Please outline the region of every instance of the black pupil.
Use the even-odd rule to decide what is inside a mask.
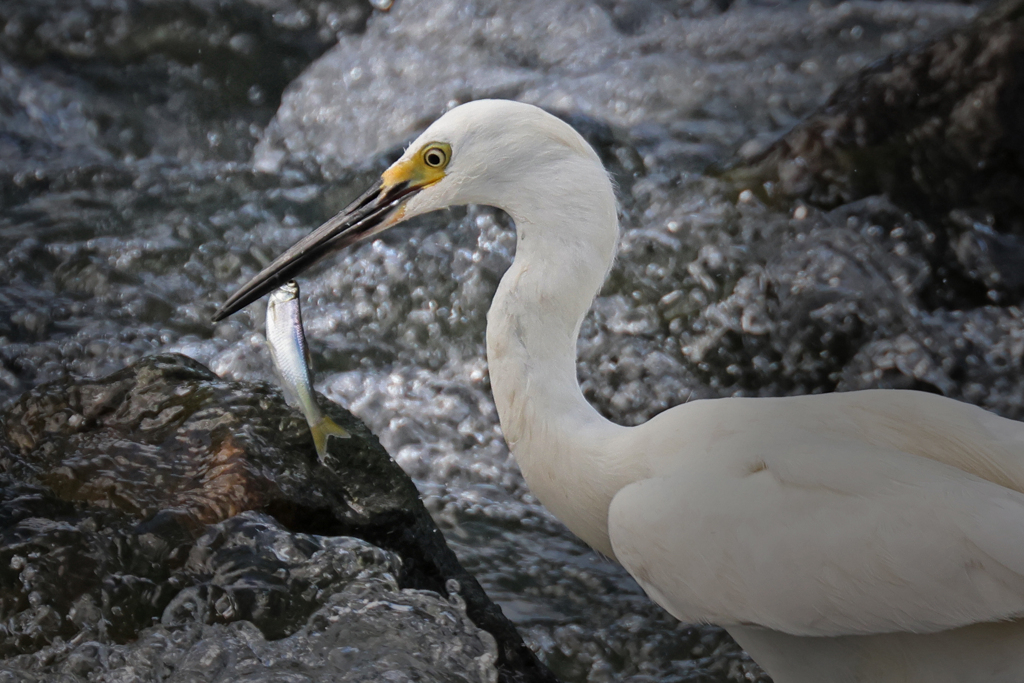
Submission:
[[[441,154],[436,151],[430,151],[427,155],[427,163],[433,166],[439,166],[442,162],[443,159]]]

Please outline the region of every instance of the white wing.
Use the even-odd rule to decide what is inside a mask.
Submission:
[[[614,498],[609,511],[609,534],[617,558],[655,601],[681,620],[756,625],[796,635],[825,636],[903,631],[928,632],[1024,615],[1024,498],[1022,494],[937,461],[844,438],[814,445],[798,438],[797,451],[715,456],[626,486]]]

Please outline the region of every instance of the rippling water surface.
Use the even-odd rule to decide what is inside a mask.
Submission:
[[[376,13],[309,65],[284,91],[281,106],[244,86],[249,105],[199,114],[202,97],[169,95],[119,119],[109,114],[123,105],[87,68],[63,69],[9,54],[0,65],[4,160],[0,239],[0,399],[66,373],[99,375],[156,351],[180,351],[235,379],[272,379],[260,303],[216,326],[208,320],[221,301],[273,257],[359,193],[415,133],[453,103],[489,96],[522,98],[568,117],[597,146],[619,185],[623,230],[621,254],[582,331],[579,376],[585,393],[606,416],[633,425],[675,404],[700,397],[796,393],[890,385],[928,387],[1017,415],[1024,323],[1016,307],[976,306],[957,310],[923,305],[930,266],[905,245],[927,240],[932,229],[880,198],[824,213],[808,206],[797,218],[737,197],[705,168],[735,158],[749,158],[821,103],[840,82],[874,59],[971,20],[974,7],[947,3],[862,2],[717,5],[705,2],[397,1],[389,14]],[[483,331],[490,298],[514,254],[514,230],[506,215],[473,206],[426,217],[325,261],[300,279],[306,324],[321,391],[363,418],[416,483],[459,556],[558,674],[567,681],[753,679],[758,673],[715,629],[681,625],[650,603],[624,571],[593,554],[534,500],[503,442],[488,384]],[[947,347],[967,359],[962,374],[944,365]],[[132,130],[151,136],[146,143],[132,144]],[[213,94],[228,87],[210,75]]]

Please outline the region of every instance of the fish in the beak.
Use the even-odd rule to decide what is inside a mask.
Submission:
[[[349,438],[350,434],[321,411],[313,389],[309,352],[302,324],[298,285],[291,280],[272,292],[268,303],[266,319],[266,335],[276,372],[288,403],[302,411],[310,428],[320,461],[324,462],[327,451],[327,437]]]

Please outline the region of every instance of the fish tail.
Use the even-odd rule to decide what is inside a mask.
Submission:
[[[327,443],[329,437],[334,436],[341,438],[350,438],[350,433],[336,423],[329,417],[325,415],[319,422],[311,427],[311,431],[319,458],[323,462],[327,453]]]

